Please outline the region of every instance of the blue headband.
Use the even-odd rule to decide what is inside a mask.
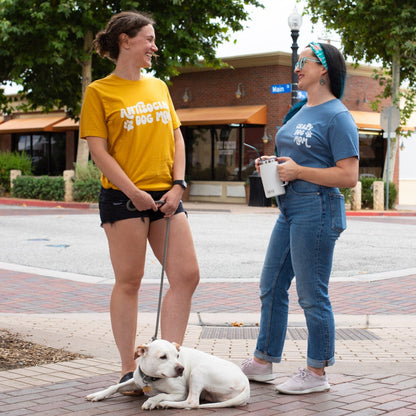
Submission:
[[[326,69],[328,70],[328,67],[325,55],[323,50],[320,44],[315,42],[310,42],[308,46],[309,46],[320,61],[325,68]]]

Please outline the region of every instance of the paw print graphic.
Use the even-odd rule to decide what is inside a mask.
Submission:
[[[133,126],[133,122],[130,120],[128,120],[124,122],[124,128],[128,131],[129,131],[134,128]]]

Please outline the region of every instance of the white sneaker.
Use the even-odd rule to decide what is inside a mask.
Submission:
[[[243,372],[247,377],[250,380],[261,382],[265,382],[270,381],[276,378],[276,375],[272,371],[272,363],[270,362],[263,364],[255,362],[253,358],[242,361],[241,368]]]
[[[330,387],[327,379],[327,375],[320,376],[316,375],[308,369],[303,368],[299,368],[299,372],[287,381],[275,387],[279,393],[290,394],[306,394],[316,392],[320,392],[329,391]]]

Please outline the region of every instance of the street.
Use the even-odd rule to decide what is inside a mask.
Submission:
[[[0,262],[9,264],[62,272],[65,278],[105,283],[113,283],[113,274],[109,258],[105,234],[100,225],[98,211],[94,209],[77,214],[77,210],[43,208],[41,214],[37,208],[0,206]],[[224,209],[215,209],[216,204],[201,204],[197,210],[192,203],[188,203],[189,219],[193,234],[201,272],[201,281],[230,281],[235,280],[258,281],[269,237],[277,215],[277,210],[261,208],[253,209],[229,205]],[[362,281],[393,277],[397,271],[410,270],[409,274],[416,273],[416,217],[359,217],[347,218],[348,227],[338,240],[335,253],[332,280],[337,281]],[[160,279],[161,268],[150,249],[147,254],[145,279],[149,282]]]

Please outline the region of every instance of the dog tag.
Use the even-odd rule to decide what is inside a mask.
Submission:
[[[143,386],[142,389],[142,390],[145,395],[149,395],[151,392],[151,386],[145,385],[147,386]]]

